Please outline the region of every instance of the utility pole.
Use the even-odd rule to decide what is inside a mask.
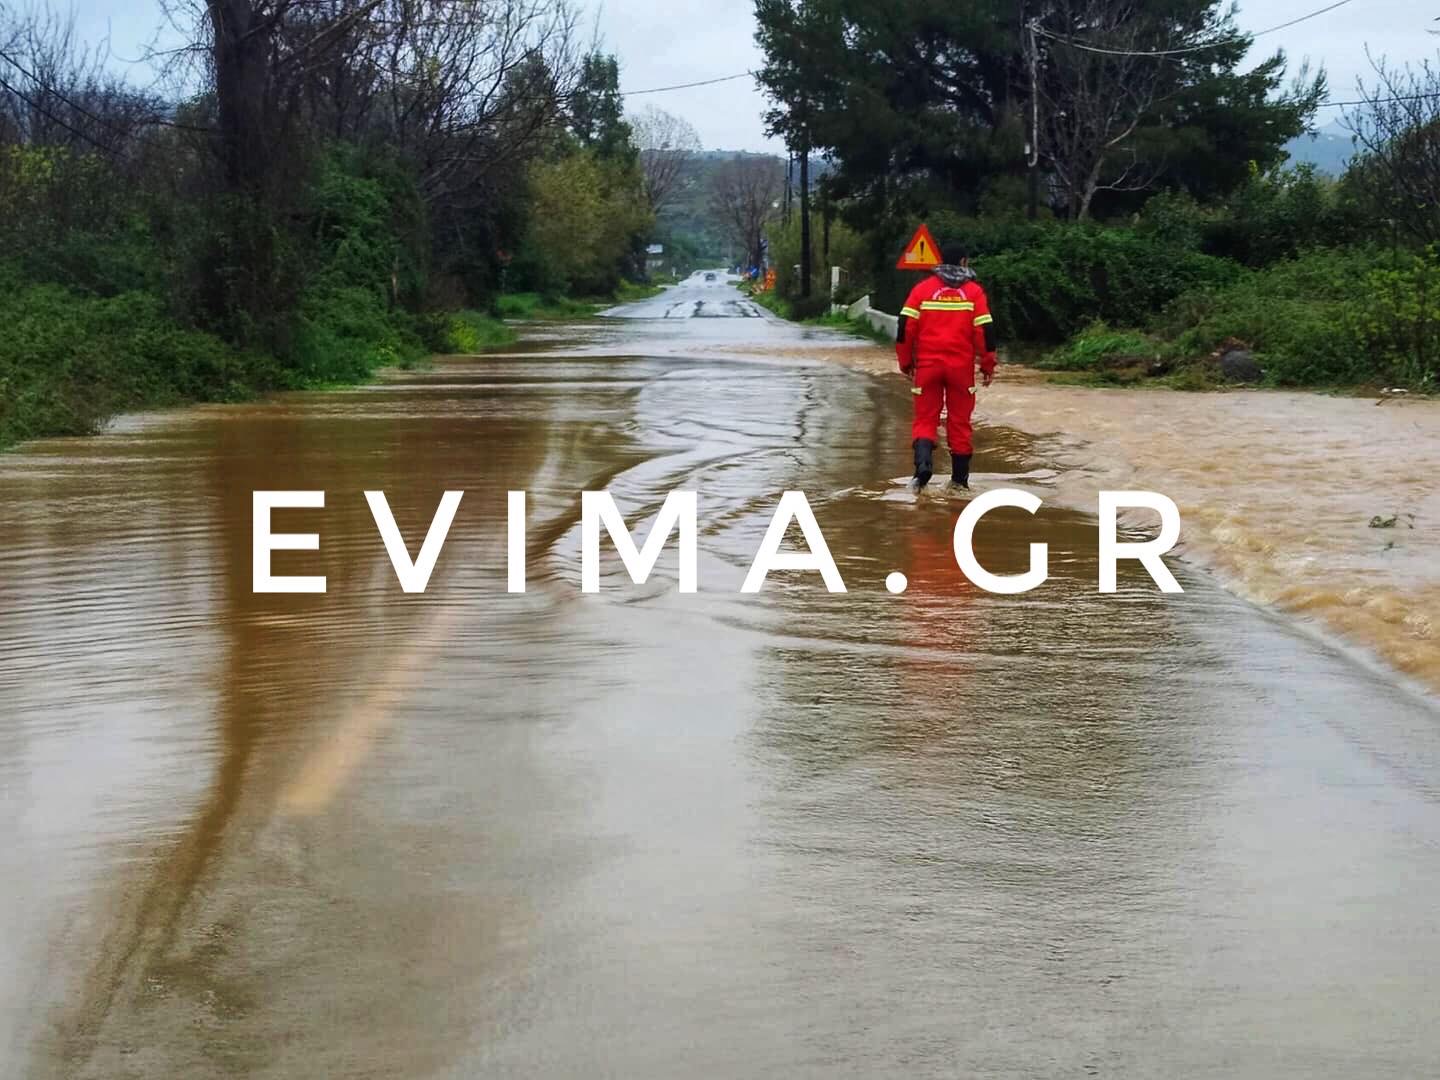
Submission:
[[[820,192],[823,229],[822,234],[822,259],[824,265],[828,265],[830,256],[830,238],[833,210],[827,187],[822,184]]]
[[[793,151],[787,156],[785,185],[782,214],[782,226],[788,227],[790,217],[793,193],[793,185],[795,158]]]
[[[1025,26],[1025,50],[1029,68],[1030,88],[1029,130],[1026,148],[1028,197],[1027,216],[1029,220],[1035,220],[1038,214],[1039,112],[1038,87],[1038,36],[1036,32],[1039,19],[1031,19]]]
[[[812,274],[811,234],[809,204],[808,131],[802,134],[800,153],[800,199],[801,233],[800,271],[801,281],[801,298],[811,297]]]

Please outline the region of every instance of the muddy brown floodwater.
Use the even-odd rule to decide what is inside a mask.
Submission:
[[[1293,613],[1305,624],[1397,669],[1435,693],[1440,693],[1440,482],[1440,401],[1399,397],[1331,397],[1301,392],[1194,393],[1076,388],[1045,384],[1036,372],[1008,367],[1000,381],[980,395],[978,422],[1015,426],[1036,436],[1033,451],[1063,474],[1052,497],[1061,505],[1094,508],[1099,489],[1146,488],[1174,495],[1187,525],[1183,551],[1244,597]],[[787,355],[827,358],[894,379],[894,350],[808,342],[788,348]]]
[[[908,471],[904,386],[805,353],[845,343],[774,322],[717,285],[683,284],[660,304],[530,333],[524,346],[494,357],[452,358],[364,389],[129,418],[101,438],[34,443],[0,460],[0,1063],[14,1077],[947,1076],[1418,1077],[1440,1060],[1434,981],[1440,958],[1440,719],[1434,700],[1175,560],[1184,595],[1162,596],[1142,571],[1123,567],[1118,595],[1097,594],[1094,519],[1065,501],[1074,477],[1036,437],[990,413],[979,434],[978,483],[1024,487],[1048,500],[1038,516],[997,512],[976,532],[979,559],[996,573],[1024,570],[1029,541],[1050,544],[1051,581],[1022,597],[983,594],[960,579],[949,548],[957,503],[938,490],[916,500],[896,481]],[[678,487],[700,492],[700,593],[678,596],[673,547],[645,586],[632,586],[612,555],[599,596],[579,592],[579,491],[605,486],[636,522]],[[850,592],[828,595],[815,574],[777,574],[758,597],[737,592],[781,490],[806,490]],[[326,573],[325,596],[251,594],[251,490],[325,489],[324,511],[281,511],[276,523],[320,532],[321,551],[277,554],[277,573]],[[402,594],[361,492],[383,488],[413,549],[445,488],[468,492],[426,595]],[[529,492],[529,592],[506,593],[505,492]],[[904,596],[883,588],[893,569],[909,576]]]

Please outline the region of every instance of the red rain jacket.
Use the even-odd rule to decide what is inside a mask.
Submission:
[[[896,347],[897,358],[901,372],[909,374],[914,364],[964,365],[972,369],[977,359],[983,373],[993,374],[997,363],[994,348],[993,321],[983,288],[973,278],[957,287],[948,286],[937,276],[931,275],[912,290],[901,312]]]

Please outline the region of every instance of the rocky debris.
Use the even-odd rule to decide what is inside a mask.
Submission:
[[[1263,377],[1263,371],[1248,345],[1233,337],[1223,342],[1212,356],[1218,367],[1221,375],[1228,381],[1250,383],[1259,382]]]

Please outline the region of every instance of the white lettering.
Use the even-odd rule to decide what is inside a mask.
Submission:
[[[276,577],[271,574],[270,552],[280,550],[319,550],[319,534],[271,534],[271,511],[277,508],[324,508],[326,492],[315,490],[302,491],[252,491],[252,593],[326,593],[326,580],[325,576],[294,576]]]
[[[1104,594],[1117,592],[1117,561],[1122,558],[1139,560],[1164,593],[1182,593],[1183,590],[1160,557],[1178,542],[1180,531],[1180,515],[1174,502],[1162,494],[1145,491],[1102,491],[1099,495],[1099,591]],[[1148,541],[1122,544],[1116,541],[1118,509],[1122,506],[1147,508],[1158,512],[1162,526],[1158,537]]]
[[[804,493],[799,491],[787,491],[783,495],[741,589],[742,593],[759,593],[768,574],[774,570],[818,570],[830,593],[846,593],[846,588]],[[792,520],[798,522],[810,553],[780,553],[779,549]]]
[[[679,491],[670,493],[660,510],[641,550],[637,550],[635,543],[609,491],[590,492],[582,492],[582,592],[599,593],[599,535],[602,522],[612,539],[634,584],[643,584],[653,569],[668,537],[679,524],[679,593],[697,592],[697,497],[695,492]]]
[[[417,557],[412,564],[408,550],[396,524],[384,493],[380,491],[366,491],[365,496],[395,571],[405,593],[424,593],[464,493],[463,491],[445,491]]]
[[[1003,594],[1017,594],[1027,592],[1042,584],[1048,578],[1048,544],[1036,543],[1030,544],[1030,570],[1020,575],[994,575],[982,568],[973,554],[973,531],[980,518],[990,510],[1000,506],[1018,507],[1034,515],[1041,506],[1041,500],[1032,494],[1016,489],[998,489],[983,493],[970,501],[961,513],[955,526],[953,544],[958,565],[968,579],[988,592]]]

